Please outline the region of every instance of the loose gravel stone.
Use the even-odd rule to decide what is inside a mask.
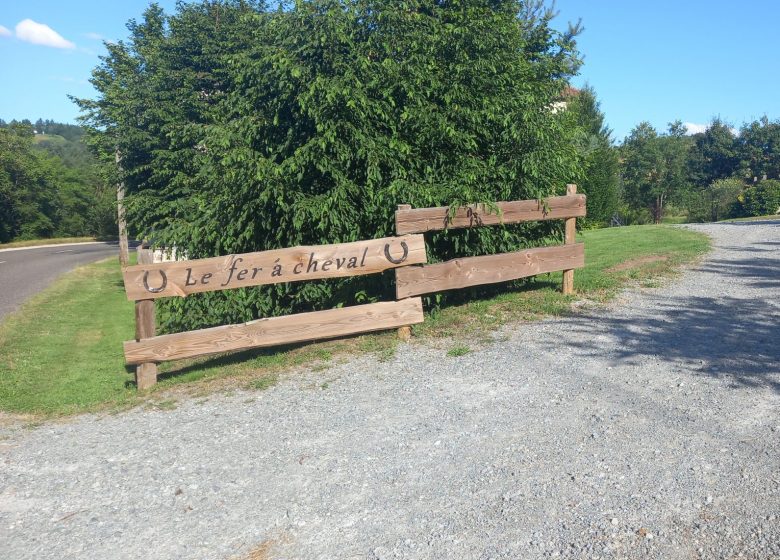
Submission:
[[[715,249],[703,262],[659,288],[627,290],[610,308],[580,307],[573,317],[505,327],[494,342],[458,358],[420,342],[402,346],[394,359],[383,363],[363,356],[325,371],[288,374],[274,388],[181,402],[175,410],[136,410],[112,416],[88,415],[31,429],[5,427],[0,442],[0,559],[232,559],[255,558],[475,559],[562,558],[642,559],[780,558],[780,320],[780,221],[691,226],[713,236]]]

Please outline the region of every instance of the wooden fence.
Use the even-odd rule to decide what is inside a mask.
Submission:
[[[154,326],[154,299],[165,297],[185,297],[189,294],[277,283],[372,274],[388,269],[427,262],[423,235],[395,237],[332,245],[298,247],[221,257],[166,263],[152,263],[150,249],[142,249],[139,253],[139,264],[122,269],[127,298],[136,301],[136,340],[124,342],[125,363],[136,366],[136,381],[140,390],[156,384],[158,362],[237,350],[316,340],[394,328],[423,321],[422,301],[420,297],[397,302],[383,302],[258,320],[238,325],[231,325],[155,337]]]
[[[576,185],[567,185],[567,195],[538,201],[497,202],[498,212],[490,212],[477,205],[457,210],[451,218],[447,207],[414,209],[407,205],[399,206],[396,215],[396,237],[332,245],[306,246],[178,262],[153,263],[151,249],[138,248],[138,265],[123,268],[124,283],[128,299],[135,300],[136,340],[124,342],[125,363],[136,366],[136,380],[139,390],[156,384],[158,362],[231,351],[325,339],[395,328],[403,339],[410,336],[410,325],[424,322],[421,295],[454,289],[512,280],[563,269],[563,293],[573,292],[573,270],[584,266],[584,245],[575,243],[576,218],[586,214],[586,196],[576,194]],[[297,314],[156,337],[154,299],[165,297],[185,297],[190,294],[271,284],[380,273],[395,268],[397,301],[375,303],[344,308]],[[486,226],[565,218],[565,243],[561,246],[537,248],[502,254],[457,259],[428,265],[423,233],[448,229]]]
[[[576,218],[586,215],[586,196],[576,194],[576,185],[567,185],[567,196],[552,197],[542,201],[497,202],[498,212],[491,212],[477,205],[458,209],[450,220],[448,207],[412,209],[409,205],[399,205],[396,215],[396,234],[422,233],[447,229],[476,227],[555,219],[566,219],[564,245],[523,250],[515,252],[456,259],[441,263],[420,265],[396,270],[396,293],[398,299],[449,290],[493,283],[503,282],[555,271],[563,271],[563,292],[570,295],[573,291],[573,270],[584,266],[584,244],[575,242]]]

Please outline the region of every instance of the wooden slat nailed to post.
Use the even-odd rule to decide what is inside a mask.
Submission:
[[[126,363],[130,364],[181,359],[221,352],[302,342],[395,328],[404,325],[416,324],[423,321],[422,298],[411,298],[396,302],[383,302],[258,320],[238,325],[230,325],[157,337],[138,341],[125,342],[124,346]]]
[[[149,299],[135,301],[135,308],[136,330],[136,341],[139,342],[145,339],[152,339],[155,335],[155,305],[154,300]],[[138,362],[136,370],[136,383],[139,390],[147,389],[156,383],[157,379],[157,364],[153,361]],[[142,265],[152,264],[153,260],[153,254],[151,249],[145,248],[139,246],[137,250],[137,262]]]
[[[501,202],[495,204],[500,213],[493,213],[484,205],[472,205],[458,209],[450,222],[449,215],[449,207],[443,207],[412,209],[407,205],[403,208],[399,206],[396,215],[396,233],[399,235],[441,230],[518,223],[526,221],[537,221],[586,216],[586,196],[578,196],[563,196],[546,198],[543,202],[532,200]]]
[[[576,218],[572,217],[565,220],[565,245],[572,245],[576,243]],[[574,267],[563,270],[562,290],[563,294],[573,294],[574,290]],[[576,184],[567,184],[567,198],[576,196],[577,187]]]
[[[456,259],[441,263],[403,268],[396,271],[396,291],[398,299],[412,296],[493,283],[503,282],[560,270],[584,267],[584,244],[538,248],[509,253]]]
[[[331,245],[297,247],[260,252],[186,261],[138,265],[125,268],[123,274],[128,299],[134,300],[176,296],[183,297],[193,293],[230,289],[269,284],[371,274],[396,267],[427,262],[423,235],[410,235]]]

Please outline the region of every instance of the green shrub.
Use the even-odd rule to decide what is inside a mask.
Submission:
[[[780,181],[768,179],[761,181],[754,186],[747,188],[740,198],[742,215],[747,216],[759,216],[780,213]]]
[[[540,2],[459,0],[454,2],[370,0],[303,0],[284,11],[268,11],[239,0],[178,5],[172,17],[152,6],[141,23],[132,24],[128,42],[108,46],[109,56],[93,73],[99,99],[79,101],[91,129],[91,141],[109,158],[118,143],[126,176],[128,217],[133,227],[165,246],[175,245],[194,258],[299,245],[344,242],[393,235],[395,206],[404,203],[418,207],[537,198],[564,193],[566,183],[578,180],[580,167],[565,115],[549,110],[577,65],[572,33],[559,34],[548,26],[552,15]],[[162,303],[164,328],[172,331],[391,297],[392,275],[291,284],[203,294]],[[560,234],[560,224],[544,223],[437,234],[429,237],[429,260],[513,250]]]
[[[734,207],[738,202],[738,198],[744,187],[743,181],[737,178],[717,179],[704,190],[690,193],[688,201],[688,220],[692,222],[700,222],[717,221],[731,216],[734,211]]]

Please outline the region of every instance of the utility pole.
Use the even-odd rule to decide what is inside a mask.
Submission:
[[[117,212],[119,236],[119,260],[122,267],[128,266],[129,253],[126,220],[125,216],[124,201],[125,186],[122,178],[121,158],[119,150],[116,148],[115,157],[116,165],[121,179],[117,185]]]

